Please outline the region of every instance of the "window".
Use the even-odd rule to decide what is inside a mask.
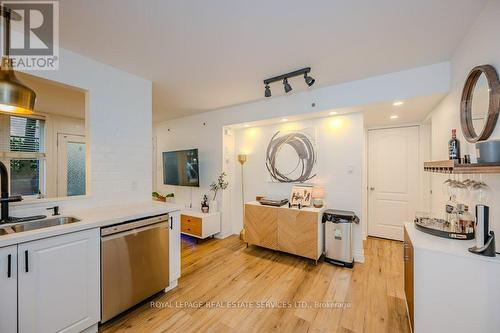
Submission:
[[[6,166],[10,165],[9,173],[10,181],[10,193],[14,195],[31,196],[43,193],[43,170],[45,159],[43,143],[43,138],[44,120],[35,118],[13,116],[0,114],[0,159]]]

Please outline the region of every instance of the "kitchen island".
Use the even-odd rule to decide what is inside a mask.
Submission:
[[[146,202],[123,206],[110,206],[79,210],[62,210],[63,215],[78,218],[78,222],[23,232],[0,235],[0,303],[0,332],[5,333],[42,331],[47,332],[96,332],[101,317],[101,228],[148,217],[169,214],[170,224],[168,235],[168,260],[169,284],[166,289],[174,288],[180,275],[180,207],[175,205],[155,202]]]

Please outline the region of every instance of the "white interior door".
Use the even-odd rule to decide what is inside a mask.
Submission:
[[[86,195],[86,157],[85,136],[63,134],[58,132],[57,145],[58,149],[57,158],[58,167],[57,186],[57,193],[58,197],[82,195]]]
[[[368,231],[369,235],[391,239],[403,240],[403,228],[404,222],[413,220],[418,203],[419,179],[419,127],[413,127],[407,127],[373,130],[368,131],[368,196],[369,212]]]

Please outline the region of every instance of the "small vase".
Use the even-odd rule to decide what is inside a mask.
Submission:
[[[216,200],[212,200],[214,201],[211,201],[209,205],[210,209],[211,210],[209,211],[213,213],[218,212],[218,202]]]

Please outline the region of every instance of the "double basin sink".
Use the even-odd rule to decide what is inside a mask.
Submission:
[[[0,236],[10,234],[40,229],[61,225],[69,224],[81,221],[74,217],[68,216],[70,217],[61,217],[45,219],[35,220],[36,221],[23,222],[4,224],[5,225],[0,224]]]

